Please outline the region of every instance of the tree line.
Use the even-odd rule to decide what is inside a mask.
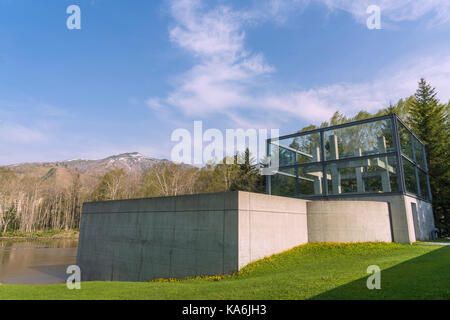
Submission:
[[[63,188],[41,178],[29,177],[26,176],[21,178],[11,171],[5,168],[0,168],[0,233],[15,231],[26,232],[31,232],[39,230],[57,229],[64,230],[74,229],[79,226],[80,218],[80,214],[82,203],[89,200],[89,192],[81,185],[78,173],[73,175],[71,183],[67,186]]]

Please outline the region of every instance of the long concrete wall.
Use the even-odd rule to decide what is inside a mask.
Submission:
[[[314,201],[307,203],[308,219],[308,234],[309,242],[392,242],[391,226],[389,214],[389,208],[388,203],[368,201]]]
[[[101,280],[122,281],[145,281],[157,278],[182,278],[203,275],[211,275],[232,273],[250,262],[272,254],[280,252],[307,242],[306,201],[302,200],[239,192],[132,200],[91,203],[86,203],[83,207],[77,262],[81,269],[83,281]]]

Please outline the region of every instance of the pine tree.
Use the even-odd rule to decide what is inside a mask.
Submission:
[[[436,225],[442,229],[447,234],[449,234],[450,228],[450,218],[449,214],[450,204],[450,169],[449,165],[450,161],[449,153],[450,141],[450,134],[448,116],[448,107],[440,103],[436,96],[436,90],[422,78],[419,83],[419,87],[414,96],[414,100],[411,104],[409,112],[408,121],[411,128],[425,144],[428,163],[435,215],[435,219]]]
[[[236,174],[231,185],[230,190],[235,191],[264,192],[265,190],[265,177],[260,175],[256,165],[254,164],[255,160],[251,155],[248,147],[243,154],[237,153],[235,160],[239,159],[240,164],[236,164],[237,168]]]

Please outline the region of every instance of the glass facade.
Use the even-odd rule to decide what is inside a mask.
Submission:
[[[305,198],[359,194],[408,193],[429,200],[430,198],[429,180],[427,171],[425,149],[419,139],[394,115],[390,115],[327,128],[318,129],[269,140],[268,145],[269,154],[272,159],[278,158],[278,169],[269,177],[268,192],[275,195]]]

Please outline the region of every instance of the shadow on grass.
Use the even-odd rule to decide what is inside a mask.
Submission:
[[[315,296],[310,299],[342,300],[363,299],[361,300],[384,299],[446,299],[450,299],[450,247],[444,247],[426,254],[399,264],[393,267],[381,270],[381,290],[369,290],[366,285],[367,280],[369,276],[362,278]]]

